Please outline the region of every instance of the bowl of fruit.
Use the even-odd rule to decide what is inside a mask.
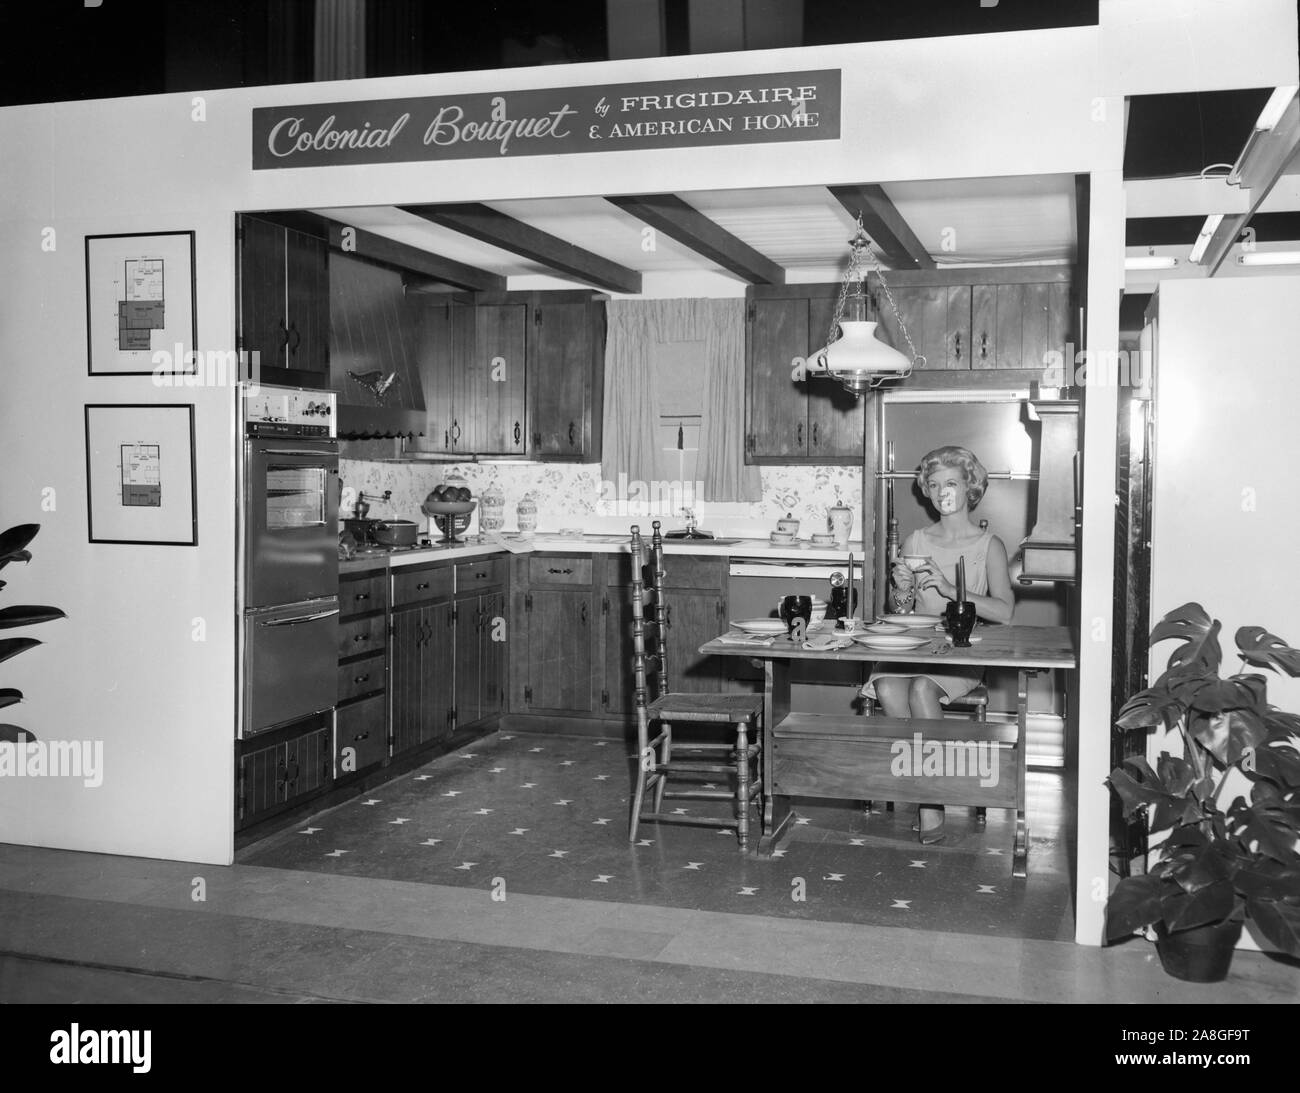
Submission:
[[[447,483],[435,487],[422,505],[423,513],[432,518],[443,534],[443,542],[458,541],[456,537],[467,528],[477,503],[473,501],[468,487]]]

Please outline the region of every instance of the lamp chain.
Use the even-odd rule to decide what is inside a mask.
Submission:
[[[869,240],[863,227],[861,213],[857,220],[857,231],[851,243],[850,263],[841,287],[839,297],[834,310],[826,344],[832,344],[844,315],[850,285],[856,285],[861,293],[862,265],[862,252],[867,251],[891,309],[898,321],[898,325],[907,343],[913,363],[920,360],[924,367],[924,358],[920,357],[899,311],[895,300],[884,276],[883,268],[869,246]],[[876,387],[882,380],[876,380],[871,386]]]

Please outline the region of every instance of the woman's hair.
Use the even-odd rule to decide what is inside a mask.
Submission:
[[[928,497],[927,478],[941,467],[954,467],[961,470],[967,487],[966,491],[968,508],[973,511],[978,505],[985,493],[988,481],[987,471],[976,456],[966,448],[957,446],[943,446],[928,452],[922,459],[917,471],[916,480],[923,495]]]

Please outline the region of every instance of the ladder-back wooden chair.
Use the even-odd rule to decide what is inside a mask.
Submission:
[[[630,820],[629,841],[636,841],[640,821],[661,821],[735,829],[741,852],[748,852],[750,805],[757,797],[762,784],[760,757],[763,696],[750,693],[674,693],[669,689],[668,658],[670,616],[664,595],[665,572],[659,520],[654,522],[648,563],[638,525],[631,528],[634,704],[637,728],[637,773]],[[717,756],[711,761],[673,758],[673,724],[686,723],[730,724],[736,736],[732,742],[689,743],[690,750]],[[732,820],[663,812],[664,799],[731,800],[735,814]],[[735,780],[733,789],[668,788],[669,777],[678,774],[709,774]],[[653,807],[642,810],[649,794]]]

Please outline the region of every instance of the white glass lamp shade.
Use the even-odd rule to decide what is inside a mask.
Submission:
[[[841,337],[815,353],[813,357],[816,367],[850,390],[861,392],[869,389],[879,380],[904,376],[912,369],[912,362],[903,354],[875,336],[877,321],[843,320],[840,324]]]

